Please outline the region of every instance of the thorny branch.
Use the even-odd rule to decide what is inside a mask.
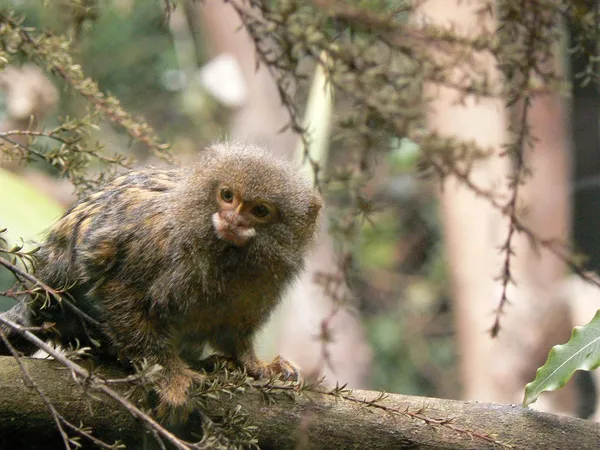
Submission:
[[[267,392],[274,391],[290,391],[307,394],[316,393],[326,396],[343,399],[349,402],[358,404],[367,408],[372,408],[384,411],[391,415],[408,417],[412,419],[421,421],[430,426],[447,428],[459,434],[468,436],[472,439],[478,439],[491,444],[495,444],[505,448],[512,448],[512,446],[493,438],[490,434],[481,432],[473,431],[455,424],[453,418],[438,418],[427,415],[427,407],[424,406],[413,412],[407,408],[401,409],[387,406],[382,403],[387,397],[386,393],[382,392],[374,399],[368,400],[364,398],[360,398],[353,394],[353,390],[347,389],[345,385],[338,385],[331,389],[325,387],[320,383],[324,380],[318,380],[315,384],[287,385],[274,384],[270,382],[261,387]]]
[[[81,153],[84,153],[95,158],[100,162],[111,165],[116,165],[122,168],[131,168],[131,161],[121,156],[123,155],[106,156],[93,149],[90,151],[78,148],[72,145],[77,143],[82,138],[76,137],[71,139],[63,134],[69,131],[68,127],[62,125],[50,130],[11,130],[0,133],[0,138],[5,140],[27,152],[35,156],[43,159],[47,159],[47,155],[36,150],[32,147],[18,143],[10,138],[12,136],[22,136],[36,138],[45,137],[56,141],[62,144],[70,146],[70,150]]]
[[[524,88],[530,85],[534,76],[543,74],[542,66],[548,57],[553,55],[551,37],[538,32],[535,26],[545,22],[544,30],[553,30],[555,17],[549,15],[543,7],[534,2],[528,5],[520,5],[519,9],[511,9],[512,4],[508,2],[500,8],[500,33],[505,33],[522,41],[524,58],[513,59],[505,64],[504,69],[509,82],[508,106],[515,105],[518,110],[517,122],[513,140],[507,147],[507,154],[513,158],[513,176],[508,182],[511,193],[503,212],[510,220],[506,239],[500,250],[505,254],[500,280],[502,288],[500,301],[495,311],[495,319],[490,331],[492,337],[496,337],[500,330],[500,318],[508,301],[507,287],[515,282],[511,272],[511,262],[514,255],[513,238],[519,230],[516,223],[518,219],[517,205],[519,200],[520,186],[524,183],[529,172],[525,161],[528,148],[533,145],[535,138],[530,134],[529,123],[529,113],[534,99]],[[512,17],[519,17],[514,21]]]
[[[520,217],[518,207],[519,187],[525,182],[528,171],[525,154],[534,139],[529,130],[529,109],[536,96],[562,91],[567,84],[561,76],[546,68],[553,55],[552,49],[560,33],[558,25],[562,18],[568,18],[583,29],[589,29],[589,14],[579,10],[570,3],[557,0],[538,0],[531,2],[507,0],[501,2],[497,12],[493,2],[482,2],[477,14],[498,15],[499,28],[473,37],[460,36],[459,29],[416,26],[406,19],[422,2],[408,2],[396,11],[381,12],[357,7],[340,0],[312,0],[312,6],[292,0],[276,5],[256,0],[231,3],[254,41],[259,62],[267,66],[278,86],[282,102],[290,113],[289,128],[303,135],[304,131],[298,119],[297,106],[291,99],[288,87],[304,79],[298,68],[300,59],[307,58],[325,66],[329,81],[335,90],[353,99],[357,112],[339,126],[358,136],[365,154],[376,152],[378,129],[398,137],[407,137],[420,146],[422,158],[440,179],[452,176],[490,204],[510,221],[503,249],[505,260],[500,278],[502,292],[491,333],[494,337],[500,329],[500,317],[508,300],[507,289],[512,280],[511,269],[514,236],[518,233],[526,235],[532,245],[543,248],[560,257],[571,270],[584,279],[597,285],[597,281],[584,272],[567,250],[566,244],[538,236]],[[508,202],[499,201],[495,193],[482,189],[471,180],[469,168],[476,159],[486,158],[489,152],[467,142],[453,142],[447,137],[422,130],[422,110],[417,108],[421,94],[419,87],[424,82],[451,88],[462,95],[456,101],[461,102],[466,96],[507,98],[508,106],[519,108],[518,119],[512,131],[513,136],[504,155],[512,159],[514,173],[508,183],[511,193]],[[332,226],[339,231],[342,242],[351,243],[356,233],[358,220],[368,217],[362,192],[371,165],[368,159],[362,159],[342,177],[336,172],[332,178],[354,185],[343,218]],[[490,80],[488,74],[477,66],[477,53],[488,53],[496,59],[508,78],[509,90]],[[363,47],[358,40],[345,40],[340,33],[327,33],[327,20],[352,30],[353,34],[368,33],[367,44]],[[452,57],[442,59],[429,56],[437,51]],[[342,252],[341,262],[351,259],[351,254]],[[512,33],[508,41],[502,40],[502,33]],[[328,55],[328,62],[321,60],[324,53]],[[323,169],[313,164],[315,172]],[[315,9],[321,15],[315,20]]]
[[[69,437],[63,426],[68,428],[77,434],[89,440],[101,448],[110,449],[114,450],[123,447],[117,442],[111,445],[93,436],[83,428],[76,426],[64,418],[64,416],[57,411],[52,402],[33,379],[21,361],[21,357],[13,347],[3,331],[0,328],[0,338],[5,344],[16,361],[22,374],[27,386],[33,388],[38,394],[50,412],[63,441],[65,448],[68,450],[79,447],[79,443]]]
[[[206,448],[202,445],[187,442],[174,435],[127,399],[111,388],[106,380],[80,366],[21,326],[5,318],[0,316],[0,323],[8,327],[46,352],[64,366],[70,370],[74,379],[78,380],[79,384],[93,390],[100,391],[119,404],[134,417],[139,419],[150,428],[151,432],[164,439],[178,449],[184,450]],[[471,430],[454,423],[452,419],[430,417],[426,412],[425,407],[417,411],[413,411],[386,406],[380,403],[385,398],[385,394],[374,400],[366,400],[355,397],[351,390],[347,390],[344,386],[328,389],[323,387],[318,383],[309,385],[285,383],[279,383],[274,380],[270,380],[265,383],[257,382],[251,385],[262,391],[268,396],[269,392],[282,391],[290,391],[299,395],[312,393],[336,397],[371,408],[381,409],[391,414],[405,416],[421,421],[431,426],[447,428],[457,433],[487,442],[510,448],[510,446],[494,438],[489,434]],[[51,402],[27,374],[26,369],[21,365],[19,356],[15,351],[13,354],[17,360],[26,380],[40,395],[51,412],[63,437],[67,449],[71,448],[70,439],[62,427],[64,425],[81,435],[106,448],[119,448],[117,443],[111,445],[98,440],[80,427],[75,426],[66,420],[54,407]],[[235,383],[229,385],[219,386],[213,392],[229,392],[239,385]],[[211,388],[203,391],[203,395],[211,395]],[[0,338],[7,341],[5,336],[0,332]],[[134,376],[131,380],[138,380]]]
[[[177,437],[132,402],[110,387],[112,385],[131,384],[144,387],[153,383],[153,374],[160,368],[140,366],[139,372],[122,379],[105,379],[72,361],[65,352],[56,349],[37,337],[32,331],[51,331],[51,326],[39,330],[27,329],[6,317],[0,316],[0,323],[17,333],[18,335],[32,343],[71,371],[73,378],[82,388],[100,391],[119,404],[134,417],[141,420],[156,439],[159,446],[164,447],[163,439],[179,449],[194,449],[211,448],[218,443],[226,447],[236,442],[252,443],[252,437],[245,431],[234,441],[230,441],[208,415],[199,410],[203,418],[203,426],[212,427],[209,433],[205,433],[200,441],[196,443],[186,441]],[[0,256],[0,265],[6,268],[18,278],[32,284],[47,296],[69,308],[83,321],[97,327],[99,323],[77,307],[60,291],[52,288],[39,280],[33,275],[15,264]],[[194,404],[202,406],[214,396],[222,392],[230,393],[247,385],[247,379],[245,374],[240,373],[239,376],[226,377],[222,382],[216,379],[197,388],[192,394]],[[67,428],[84,437],[94,439],[83,427],[77,427],[66,420],[53,406],[51,412],[59,428],[68,449],[72,448],[72,443],[65,430]],[[228,419],[239,422],[244,420],[242,413],[234,411]],[[13,250],[18,256],[22,254],[18,246],[10,250],[0,250],[0,252],[10,255]],[[45,404],[47,397],[33,382],[29,384],[42,396]],[[41,294],[33,288],[28,290],[35,295]],[[82,354],[86,349],[82,349],[74,355]],[[24,372],[23,377],[29,382],[28,375]],[[3,334],[0,338],[9,341]],[[11,351],[15,357],[20,356],[15,352]],[[19,360],[19,366],[24,369]]]
[[[76,129],[76,125],[71,122],[62,125],[54,129],[46,131],[22,130],[12,130],[0,133],[0,147],[9,158],[16,149],[26,156],[28,160],[33,157],[47,162],[58,169],[61,176],[66,176],[75,187],[80,187],[84,193],[96,187],[118,168],[131,168],[132,160],[122,155],[107,156],[102,154],[99,148],[88,145],[78,133],[70,133]],[[82,167],[87,166],[91,158],[106,166],[107,170],[102,172],[94,179],[81,173]],[[34,147],[35,140],[41,137],[45,137],[57,141],[60,145],[54,149],[42,150]],[[31,138],[31,142],[25,143],[19,142],[13,139],[17,136]],[[84,120],[79,122],[83,126]]]
[[[23,365],[21,361],[20,357],[9,341],[4,332],[0,328],[0,338],[5,344],[17,362],[27,386],[34,388],[42,399],[51,414],[65,446],[67,450],[71,450],[71,445],[69,441],[69,437],[62,427],[63,423],[58,412],[57,412],[52,403],[38,386],[32,379]]]
[[[505,448],[514,448],[510,445],[493,438],[490,434],[466,429],[460,426],[454,424],[453,418],[432,418],[426,415],[427,408],[425,406],[418,411],[400,410],[396,408],[391,408],[379,403],[385,398],[385,393],[374,400],[367,400],[358,398],[352,395],[352,391],[347,391],[342,388],[337,388],[329,392],[329,395],[338,395],[343,399],[363,405],[368,408],[374,408],[383,410],[392,415],[404,415],[434,426],[443,426],[464,435],[481,440],[490,444],[494,444],[499,445]]]
[[[70,369],[74,379],[79,380],[82,384],[106,394],[110,398],[118,403],[134,417],[139,419],[157,433],[160,437],[165,439],[178,449],[183,450],[188,450],[193,447],[178,438],[173,434],[167,430],[155,420],[132,403],[112,388],[106,385],[101,378],[70,360],[63,354],[18,324],[0,316],[0,323],[6,326],[50,355],[68,369]]]
[[[16,31],[21,40],[20,46],[21,50],[29,54],[32,59],[39,60],[64,79],[66,83],[88,100],[97,110],[101,112],[113,122],[119,125],[133,138],[143,143],[158,156],[169,162],[173,162],[169,151],[170,145],[162,143],[153,130],[148,124],[140,120],[134,120],[121,106],[117,99],[100,91],[96,83],[83,75],[79,66],[74,64],[69,53],[64,50],[64,42],[54,37],[42,35],[33,36],[30,30],[22,27],[20,22],[9,15],[3,13],[0,17],[0,25],[10,28],[10,31]]]
[[[80,318],[90,324],[98,327],[99,323],[93,318],[78,308],[68,299],[63,296],[61,292],[52,288],[39,280],[28,272],[13,264],[4,258],[0,256],[0,265],[4,266],[16,276],[27,280],[42,289],[46,296],[49,295],[57,301],[62,303],[72,311]]]
[[[10,320],[0,316],[0,323],[10,328],[45,352],[71,371],[73,377],[82,387],[100,391],[119,404],[134,417],[140,419],[159,440],[159,445],[163,445],[162,438],[179,449],[194,449],[205,448],[204,444],[186,442],[170,432],[126,398],[110,387],[110,385],[139,382],[143,375],[132,375],[124,379],[107,380],[77,364],[62,353],[40,339],[28,330]],[[299,395],[313,393],[340,398],[369,407],[381,409],[391,414],[404,415],[424,422],[432,426],[440,426],[465,435],[491,443],[507,446],[485,433],[470,430],[459,425],[448,419],[431,417],[426,412],[425,408],[416,412],[406,409],[392,408],[379,403],[385,396],[369,401],[359,399],[343,386],[330,389],[323,387],[320,380],[312,384],[304,384],[280,383],[273,379],[266,382],[255,382],[250,385],[264,392],[266,396],[273,391],[288,391]],[[66,448],[70,449],[71,440],[66,433],[63,426],[88,439],[96,439],[84,429],[68,422],[53,406],[50,400],[30,378],[25,371],[24,376],[29,383],[41,396],[49,408],[66,443]],[[247,383],[245,375],[239,381],[209,382],[192,396],[203,405],[205,398],[209,399],[221,392],[230,393]],[[51,294],[57,294],[57,292],[18,267],[0,257],[0,263],[15,273],[46,290]],[[117,448],[117,444],[97,443],[105,448]],[[13,352],[23,372],[25,370],[19,360],[19,354]],[[0,338],[7,341],[3,333]],[[72,308],[78,308],[72,304]]]

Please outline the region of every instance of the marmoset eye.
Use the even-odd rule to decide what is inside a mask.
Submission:
[[[261,219],[265,219],[272,215],[272,211],[270,207],[265,204],[258,204],[251,209],[251,213],[257,218]]]
[[[233,202],[234,198],[234,194],[232,190],[228,188],[223,188],[220,190],[220,194],[221,198],[224,202],[229,203]]]

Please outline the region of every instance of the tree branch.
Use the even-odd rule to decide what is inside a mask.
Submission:
[[[594,422],[542,413],[517,406],[447,400],[390,394],[382,398],[379,392],[357,390],[353,391],[316,392],[306,391],[295,395],[287,384],[285,388],[247,390],[244,395],[219,396],[219,409],[224,411],[241,406],[248,414],[250,422],[258,428],[258,437],[260,448],[291,448],[304,443],[306,447],[333,448],[359,446],[365,448],[400,448],[408,446],[429,448],[594,448],[600,440],[600,425]],[[44,391],[66,421],[93,426],[93,436],[106,442],[119,440],[129,447],[135,447],[152,438],[127,411],[121,411],[100,392],[90,397],[61,365],[52,361],[20,358],[30,376]],[[62,448],[62,440],[44,402],[37,393],[23,383],[21,370],[13,357],[0,357],[0,447],[10,444],[13,448]],[[202,435],[202,426],[193,414],[185,430],[177,430],[185,435]],[[104,371],[114,376],[117,369],[109,368]]]

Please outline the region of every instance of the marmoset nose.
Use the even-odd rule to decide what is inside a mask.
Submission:
[[[221,214],[224,220],[228,223],[230,227],[237,228],[250,228],[252,224],[248,217],[247,218],[247,213],[243,212],[233,211],[223,211]]]

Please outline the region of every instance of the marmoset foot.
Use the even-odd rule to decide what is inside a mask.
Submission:
[[[259,361],[246,363],[245,366],[247,373],[254,378],[259,379],[270,378],[281,374],[281,379],[289,381],[299,381],[301,378],[299,369],[295,364],[279,355],[270,363],[268,364]]]
[[[193,408],[189,395],[189,391],[194,383],[203,384],[206,379],[205,375],[186,368],[176,373],[172,372],[161,380],[157,388],[159,396],[159,403],[157,411],[159,417],[164,418],[171,423],[180,423],[186,421]]]

